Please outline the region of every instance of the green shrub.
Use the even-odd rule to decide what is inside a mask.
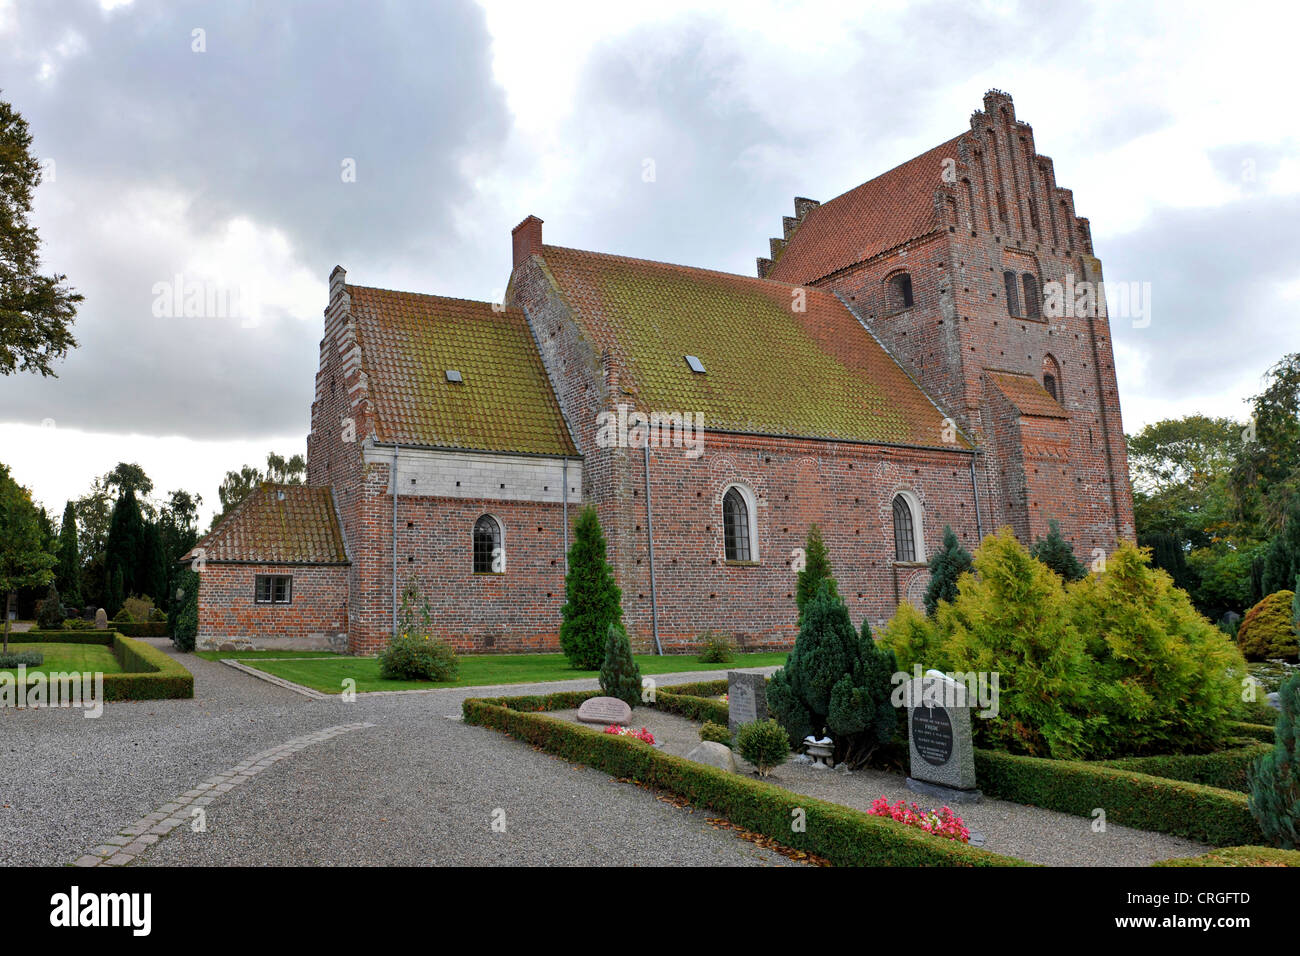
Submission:
[[[767,777],[772,769],[782,764],[788,759],[790,751],[789,739],[784,727],[774,719],[769,718],[764,720],[743,724],[738,727],[736,735],[736,749],[743,758],[755,766],[760,777]]]
[[[93,629],[94,625],[93,621],[88,621],[81,618],[68,618],[63,621],[63,629],[74,630],[89,630]]]
[[[534,711],[572,708],[597,692],[567,692],[543,697],[468,699],[462,704],[466,723],[493,728],[569,761],[584,763],[614,776],[678,795],[693,805],[712,810],[742,828],[762,834],[786,846],[824,857],[837,866],[1022,866],[1027,864],[986,850],[937,838],[894,821],[787,791],[770,783],[694,762]],[[802,810],[807,826],[798,830],[791,827],[794,810]]]
[[[891,703],[892,677],[897,668],[893,652],[877,646],[865,621],[861,635],[854,633],[845,604],[834,592],[828,581],[822,583],[820,592],[804,605],[799,634],[785,667],[773,674],[766,693],[770,710],[787,732],[789,746],[798,746],[805,736],[828,730],[834,741],[836,762],[858,767],[868,761],[876,749],[890,741],[897,727],[898,713]]]
[[[732,743],[732,738],[727,725],[716,723],[712,721],[706,721],[699,730],[699,736],[702,741],[710,741],[720,743],[730,747]]]
[[[621,623],[621,594],[606,556],[606,543],[595,508],[587,505],[580,513],[574,526],[574,541],[568,553],[568,567],[565,580],[566,600],[561,612],[560,645],[574,669],[593,670],[602,665],[609,625]]]
[[[0,653],[0,669],[14,669],[20,666],[33,667],[40,667],[43,663],[43,654],[36,651],[26,651],[22,652],[13,652],[6,654]]]
[[[39,627],[43,629],[57,630],[63,628],[64,611],[58,591],[54,584],[50,584],[45,597],[39,602],[37,612],[37,622]]]
[[[1059,522],[1052,518],[1049,522],[1049,532],[1047,536],[1036,541],[1030,551],[1031,556],[1044,564],[1061,577],[1066,583],[1081,580],[1087,575],[1087,571],[1074,554],[1073,548],[1060,532]]]
[[[153,615],[156,609],[153,600],[147,596],[133,595],[123,601],[123,609],[129,613],[128,621],[143,622],[153,619]]]
[[[402,633],[394,637],[379,655],[380,673],[381,678],[391,680],[410,680],[447,681],[454,678],[458,669],[458,662],[454,649],[445,641],[417,634]]]
[[[609,624],[604,658],[599,675],[599,685],[604,695],[622,700],[634,709],[640,702],[641,682],[641,673],[633,658],[627,633],[621,624]]]
[[[805,547],[804,566],[797,574],[795,598],[800,622],[801,621],[806,604],[815,598],[825,583],[833,597],[838,595],[837,588],[828,553],[819,526],[815,523],[810,526]]]
[[[703,663],[726,663],[734,660],[735,649],[732,640],[728,636],[710,631],[706,631],[700,638],[700,650],[698,656],[698,660]]]
[[[929,564],[930,580],[925,593],[923,602],[927,615],[933,617],[940,601],[952,601],[957,595],[960,575],[970,571],[972,567],[972,556],[962,547],[950,526],[945,526],[942,548],[931,557]]]
[[[135,619],[124,605],[111,619],[114,624],[122,623],[132,623]]]
[[[1238,627],[1237,642],[1242,653],[1250,660],[1283,659],[1296,659],[1298,650],[1292,615],[1292,603],[1295,597],[1295,592],[1283,590],[1268,595],[1248,611]]]
[[[200,574],[188,567],[181,570],[177,576],[177,592],[172,596],[176,599],[173,604],[174,616],[170,628],[173,643],[178,650],[191,653],[195,647],[198,625],[198,601],[200,585]]]
[[[1297,721],[1300,717],[1300,671],[1287,680],[1278,691],[1282,710],[1275,726],[1274,747],[1253,766],[1249,776],[1250,808],[1269,843],[1279,848],[1291,850],[1300,849],[1300,736],[1297,732]]]
[[[977,748],[975,755],[976,776],[985,795],[1092,819],[1096,808],[1104,809],[1107,823],[1181,836],[1216,846],[1228,846],[1259,843],[1262,837],[1243,793],[1113,768],[1093,763],[1022,756]]]

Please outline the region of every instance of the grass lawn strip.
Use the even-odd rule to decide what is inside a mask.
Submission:
[[[598,670],[574,670],[562,654],[468,655],[459,658],[460,666],[457,680],[445,682],[383,680],[379,675],[378,659],[342,656],[317,659],[295,659],[241,658],[240,663],[276,677],[327,694],[341,694],[345,678],[356,680],[356,692],[383,692],[550,682],[598,677]],[[694,655],[636,655],[636,661],[644,676],[711,670],[722,670],[783,665],[787,655],[783,652],[736,655],[732,662],[724,664],[703,664]]]
[[[32,651],[44,654],[44,663],[38,667],[27,667],[26,673],[29,678],[38,673],[49,674],[53,672],[100,673],[122,673],[122,667],[107,645],[97,644],[44,643],[10,643],[10,653],[19,653]],[[16,680],[17,668],[0,668],[0,673],[11,674]]]

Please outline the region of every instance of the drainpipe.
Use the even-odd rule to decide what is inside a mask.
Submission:
[[[563,477],[563,532],[564,550],[563,554],[564,570],[566,577],[568,571],[567,556],[569,544],[568,507],[567,455],[562,459]]]
[[[396,638],[398,632],[397,597],[398,552],[397,548],[398,508],[398,465],[399,445],[395,442],[393,453],[392,481],[393,487],[392,502],[393,506],[392,531],[392,634]]]
[[[652,607],[652,626],[657,655],[663,656],[663,650],[660,642],[657,612],[656,583],[651,502],[651,493],[649,477],[649,442],[648,437],[643,447],[644,476],[645,478],[647,533],[649,549],[649,564],[651,581],[650,588]]]
[[[970,473],[974,502],[977,525],[977,545],[983,537],[981,515],[979,501],[979,492],[976,478],[975,457],[973,454],[970,463]]]

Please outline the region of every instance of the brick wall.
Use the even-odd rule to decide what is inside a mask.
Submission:
[[[220,564],[209,562],[200,574],[198,641],[220,641],[233,638],[252,639],[259,648],[290,647],[345,649],[348,597],[347,568],[343,566],[326,567]],[[262,574],[289,575],[293,577],[291,603],[287,605],[255,604],[255,577]]]

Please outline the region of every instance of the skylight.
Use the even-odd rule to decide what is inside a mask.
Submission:
[[[455,369],[446,369],[446,378],[449,383],[463,383],[463,378],[461,372]]]
[[[705,367],[699,358],[693,355],[686,355],[685,360],[690,369],[696,373],[705,373]]]

